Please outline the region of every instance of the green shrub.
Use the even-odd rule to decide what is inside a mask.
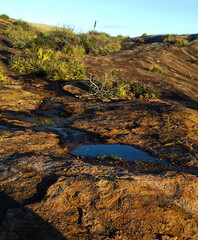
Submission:
[[[159,73],[164,74],[165,72],[166,71],[157,66],[152,66],[150,69],[150,71]]]
[[[25,48],[33,49],[34,50],[38,50],[39,48],[50,49],[48,48],[53,49],[55,49],[55,46],[53,41],[47,33],[38,32],[36,36],[32,39],[28,41],[24,47]]]
[[[84,56],[85,54],[85,48],[81,45],[78,45],[74,46],[69,46],[66,48],[65,49],[65,53],[70,54],[68,55],[80,56]]]
[[[102,54],[106,54],[110,52],[114,52],[119,51],[121,47],[121,43],[123,39],[124,38],[118,37],[112,37],[109,35],[105,33],[95,32],[97,31],[92,31],[86,34],[82,34],[80,35],[81,41],[85,49],[87,54],[95,54],[93,55]]]
[[[142,99],[140,98],[149,99],[154,99],[158,97],[158,92],[154,89],[152,85],[148,84],[141,83],[141,82],[137,80],[134,80],[129,83],[130,88],[131,96],[135,97],[137,99]]]
[[[68,48],[68,47],[77,45],[80,41],[80,40],[77,34],[75,34],[72,30],[64,28],[55,28],[54,30],[50,31],[47,33],[49,38],[51,39],[54,45],[56,50],[63,51],[67,50]]]
[[[180,47],[184,46],[188,46],[189,44],[189,43],[187,39],[180,39],[182,40],[177,40],[175,44],[175,45]]]
[[[47,79],[52,80],[78,80],[83,79],[85,75],[84,68],[83,64],[76,58],[63,59],[59,57],[55,52],[50,49],[44,52],[42,48],[40,48],[36,54],[29,55],[25,57],[20,57],[16,58],[16,57],[11,58],[10,63],[10,68],[20,72],[23,73],[28,73],[36,74],[40,76],[45,76]]]
[[[0,17],[1,20],[9,20],[11,18],[9,16],[5,14],[1,14]]]
[[[91,79],[89,84],[90,88],[90,94],[98,98],[118,98],[122,99],[133,98],[139,99],[143,98],[148,99],[152,99],[157,98],[158,94],[153,88],[151,85],[141,83],[140,81],[134,80],[129,80],[113,75],[103,74],[105,75],[97,76],[95,80]]]
[[[48,78],[51,80],[81,80],[85,78],[85,74],[84,65],[77,59],[79,58],[70,58],[67,60],[60,60],[60,59],[53,63],[53,64],[48,70]]]
[[[30,41],[35,38],[37,38],[37,31],[27,23],[23,21],[19,20],[16,21],[10,24],[9,25],[7,29],[8,41],[9,45],[17,49],[23,49],[28,43]]]
[[[169,35],[168,37],[164,38],[163,42],[166,43],[174,44],[175,45],[180,47],[183,46],[188,46],[189,44],[188,40],[181,36],[177,35]]]

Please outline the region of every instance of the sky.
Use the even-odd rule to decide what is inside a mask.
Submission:
[[[189,34],[198,33],[198,0],[0,0],[0,14],[6,14],[15,19],[19,19],[34,23],[41,23],[56,26],[60,26],[71,27],[77,33],[85,33],[94,29],[94,22],[97,21],[96,30],[100,32],[105,32],[114,36],[120,35],[132,37],[140,36],[145,33],[149,35],[162,34]]]

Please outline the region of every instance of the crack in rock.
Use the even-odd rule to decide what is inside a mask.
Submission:
[[[25,205],[27,205],[34,204],[39,202],[43,199],[47,192],[48,188],[56,182],[59,177],[58,175],[52,174],[53,175],[49,175],[42,178],[42,180],[36,187],[37,190],[35,194],[28,199],[25,199],[22,204]]]

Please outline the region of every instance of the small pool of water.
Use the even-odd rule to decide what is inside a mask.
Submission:
[[[126,160],[129,161],[143,161],[147,162],[151,161],[151,162],[168,164],[168,160],[155,157],[154,157],[150,155],[146,152],[138,149],[134,147],[127,145],[116,144],[108,145],[103,144],[99,144],[97,145],[84,145],[79,147],[72,151],[72,154],[79,156],[90,157],[108,156],[112,155]]]
[[[169,167],[170,163],[167,159],[164,159],[151,156],[149,153],[144,151],[128,145],[114,144],[109,145],[107,144],[98,144],[94,145],[83,145],[73,150],[72,153],[73,155],[87,157],[92,157],[109,156],[113,156],[121,158],[126,161],[139,162],[143,161],[146,162],[150,162],[155,163],[164,164]],[[198,175],[198,169],[194,168],[189,168],[180,166],[177,164],[171,165],[172,170],[178,170]]]

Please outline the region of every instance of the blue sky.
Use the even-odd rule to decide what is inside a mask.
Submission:
[[[86,32],[92,30],[96,19],[97,21],[96,31],[106,32],[112,35],[121,35],[133,37],[142,35],[143,33],[152,34],[177,34],[198,33],[198,0],[0,0],[0,14],[6,14],[13,18],[20,19],[31,22],[47,24],[57,26],[69,26],[74,27],[74,32]]]

